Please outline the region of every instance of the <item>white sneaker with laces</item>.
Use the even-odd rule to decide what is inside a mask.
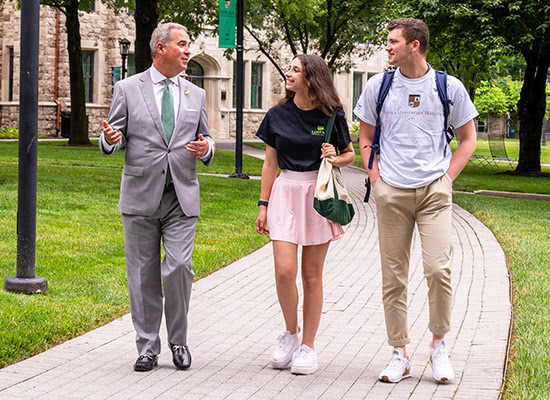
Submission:
[[[318,368],[317,355],[315,351],[308,346],[304,344],[302,344],[296,354],[291,367],[291,373],[295,374],[304,375],[308,375],[314,373]]]
[[[296,352],[300,345],[301,341],[301,332],[298,330],[295,334],[291,334],[288,330],[279,335],[278,344],[276,348],[272,354],[271,360],[271,364],[273,368],[278,369],[284,369],[289,367],[292,362],[294,353]]]
[[[446,348],[444,341],[440,340],[436,340],[434,343],[434,347],[431,347],[430,357],[430,361],[432,368],[432,373],[434,380],[440,383],[451,381],[454,377],[454,372],[449,360],[448,354]]]
[[[404,357],[403,349],[399,348],[394,348],[391,359],[388,365],[379,375],[378,379],[383,382],[394,383],[400,382],[403,379],[410,377],[410,367],[409,360]]]

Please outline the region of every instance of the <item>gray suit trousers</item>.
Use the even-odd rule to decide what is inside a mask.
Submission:
[[[188,314],[191,291],[194,275],[192,267],[192,253],[197,217],[186,217],[179,204],[173,185],[169,185],[164,191],[159,207],[152,216],[122,215],[125,243],[125,248],[129,293],[132,319],[136,332],[136,342],[139,355],[159,355],[161,347],[159,333],[163,309],[163,289],[165,298],[164,306],[167,328],[168,340],[171,345],[187,345]],[[161,239],[165,250],[165,257],[161,264]]]

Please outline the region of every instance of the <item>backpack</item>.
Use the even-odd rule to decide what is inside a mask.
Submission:
[[[381,109],[389,91],[394,78],[395,70],[390,71],[385,71],[380,89],[378,95],[376,111],[377,111],[377,117],[375,131],[373,141],[371,145],[372,150],[369,158],[368,169],[372,169],[372,165],[375,154],[380,154],[380,148],[379,144],[381,127],[380,118]],[[444,117],[444,126],[443,133],[446,137],[447,143],[450,143],[454,136],[454,131],[448,124],[448,117],[450,113],[450,106],[454,103],[448,98],[447,89],[447,73],[441,71],[435,70],[435,77],[438,94],[443,107]],[[364,202],[368,202],[370,195],[371,187],[369,178],[366,178],[365,185],[367,190],[365,196]]]

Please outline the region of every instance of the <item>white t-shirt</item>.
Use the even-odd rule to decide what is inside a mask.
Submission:
[[[427,74],[418,79],[410,79],[403,76],[398,68],[395,73],[391,87],[385,100],[380,115],[381,127],[379,168],[381,177],[386,183],[399,188],[418,188],[429,184],[444,175],[448,168],[452,155],[444,133],[444,123],[443,106],[437,92],[434,69],[430,68]],[[478,114],[462,82],[452,76],[448,76],[448,96],[452,103],[447,123],[456,128],[460,127],[477,116]],[[376,126],[376,105],[383,77],[383,72],[369,79],[353,111],[363,122]]]

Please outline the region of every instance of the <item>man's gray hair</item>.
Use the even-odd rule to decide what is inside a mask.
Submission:
[[[170,41],[171,37],[171,29],[181,29],[188,33],[186,27],[178,23],[169,22],[171,23],[163,23],[158,25],[153,32],[151,38],[150,43],[151,55],[153,59],[156,54],[156,47],[159,42],[166,44]]]

